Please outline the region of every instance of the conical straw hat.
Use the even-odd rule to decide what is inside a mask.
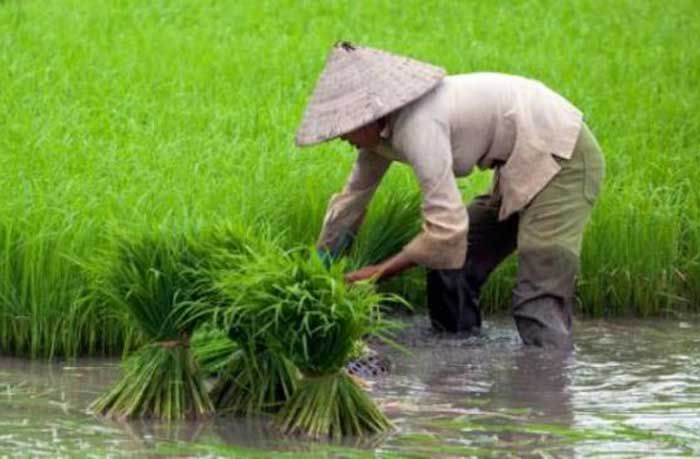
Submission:
[[[408,104],[426,93],[436,86],[446,74],[445,70],[436,66],[372,48],[356,46],[346,42],[342,42],[335,45],[328,56],[325,68],[320,76],[307,107],[301,124],[296,135],[296,145],[301,146],[308,146],[329,140],[352,131]]]

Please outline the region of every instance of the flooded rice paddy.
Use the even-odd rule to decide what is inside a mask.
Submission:
[[[385,350],[394,362],[391,375],[375,381],[371,392],[396,425],[395,431],[381,438],[338,444],[319,444],[279,437],[264,419],[215,418],[207,422],[162,424],[145,422],[118,423],[96,419],[84,413],[85,407],[118,376],[119,368],[116,360],[86,360],[50,363],[0,357],[0,457],[271,457],[273,450],[275,457],[530,457],[661,457],[700,456],[700,318],[639,320],[577,321],[575,353],[565,356],[521,347],[512,322],[507,318],[488,321],[479,337],[434,336],[424,318],[413,320],[399,338],[411,355]]]

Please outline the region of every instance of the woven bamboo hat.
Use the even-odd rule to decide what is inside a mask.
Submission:
[[[372,48],[356,46],[347,42],[338,42],[330,51],[325,67],[318,80],[296,135],[296,145],[301,146],[309,146],[329,140],[352,131],[410,103],[434,88],[446,74],[444,69],[426,63]]]

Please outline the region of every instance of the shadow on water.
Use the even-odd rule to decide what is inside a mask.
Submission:
[[[527,457],[566,457],[598,455],[643,456],[697,456],[700,452],[700,356],[696,355],[700,342],[700,321],[696,318],[680,320],[652,320],[578,321],[575,352],[563,354],[522,347],[509,319],[490,320],[479,335],[461,336],[432,334],[425,318],[416,318],[397,338],[409,349],[409,355],[381,348],[394,362],[391,374],[375,381],[371,391],[397,428],[385,437],[334,444],[312,443],[280,436],[265,418],[244,419],[216,418],[201,423],[108,422],[84,414],[85,407],[117,377],[120,368],[114,360],[81,360],[75,363],[43,363],[0,357],[0,455],[67,457],[86,455],[120,457],[145,454],[152,457],[199,456],[268,457],[273,450],[276,457],[461,457],[468,456]]]

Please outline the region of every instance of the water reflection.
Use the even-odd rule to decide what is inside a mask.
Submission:
[[[530,416],[530,420],[544,420],[567,426],[572,425],[574,418],[572,408],[572,397],[570,389],[570,369],[575,363],[575,353],[524,347],[513,352],[512,366],[505,371],[499,381],[494,384],[491,398],[498,403],[505,409],[526,411]]]
[[[397,363],[396,374],[405,376],[388,378],[380,387],[388,405],[387,409],[395,408],[402,420],[404,429],[416,431],[419,425],[423,434],[436,434],[446,457],[462,454],[491,455],[497,450],[501,456],[507,451],[523,453],[523,445],[560,456],[571,456],[573,452],[547,432],[529,431],[521,426],[546,423],[560,429],[569,429],[574,421],[570,381],[570,372],[576,357],[573,353],[523,347],[512,324],[505,320],[487,324],[479,335],[467,336],[443,335],[430,332],[429,325],[419,320],[398,339],[409,346],[412,355]],[[400,435],[395,440],[397,448],[406,447]],[[410,447],[415,450],[419,446],[411,442]]]

